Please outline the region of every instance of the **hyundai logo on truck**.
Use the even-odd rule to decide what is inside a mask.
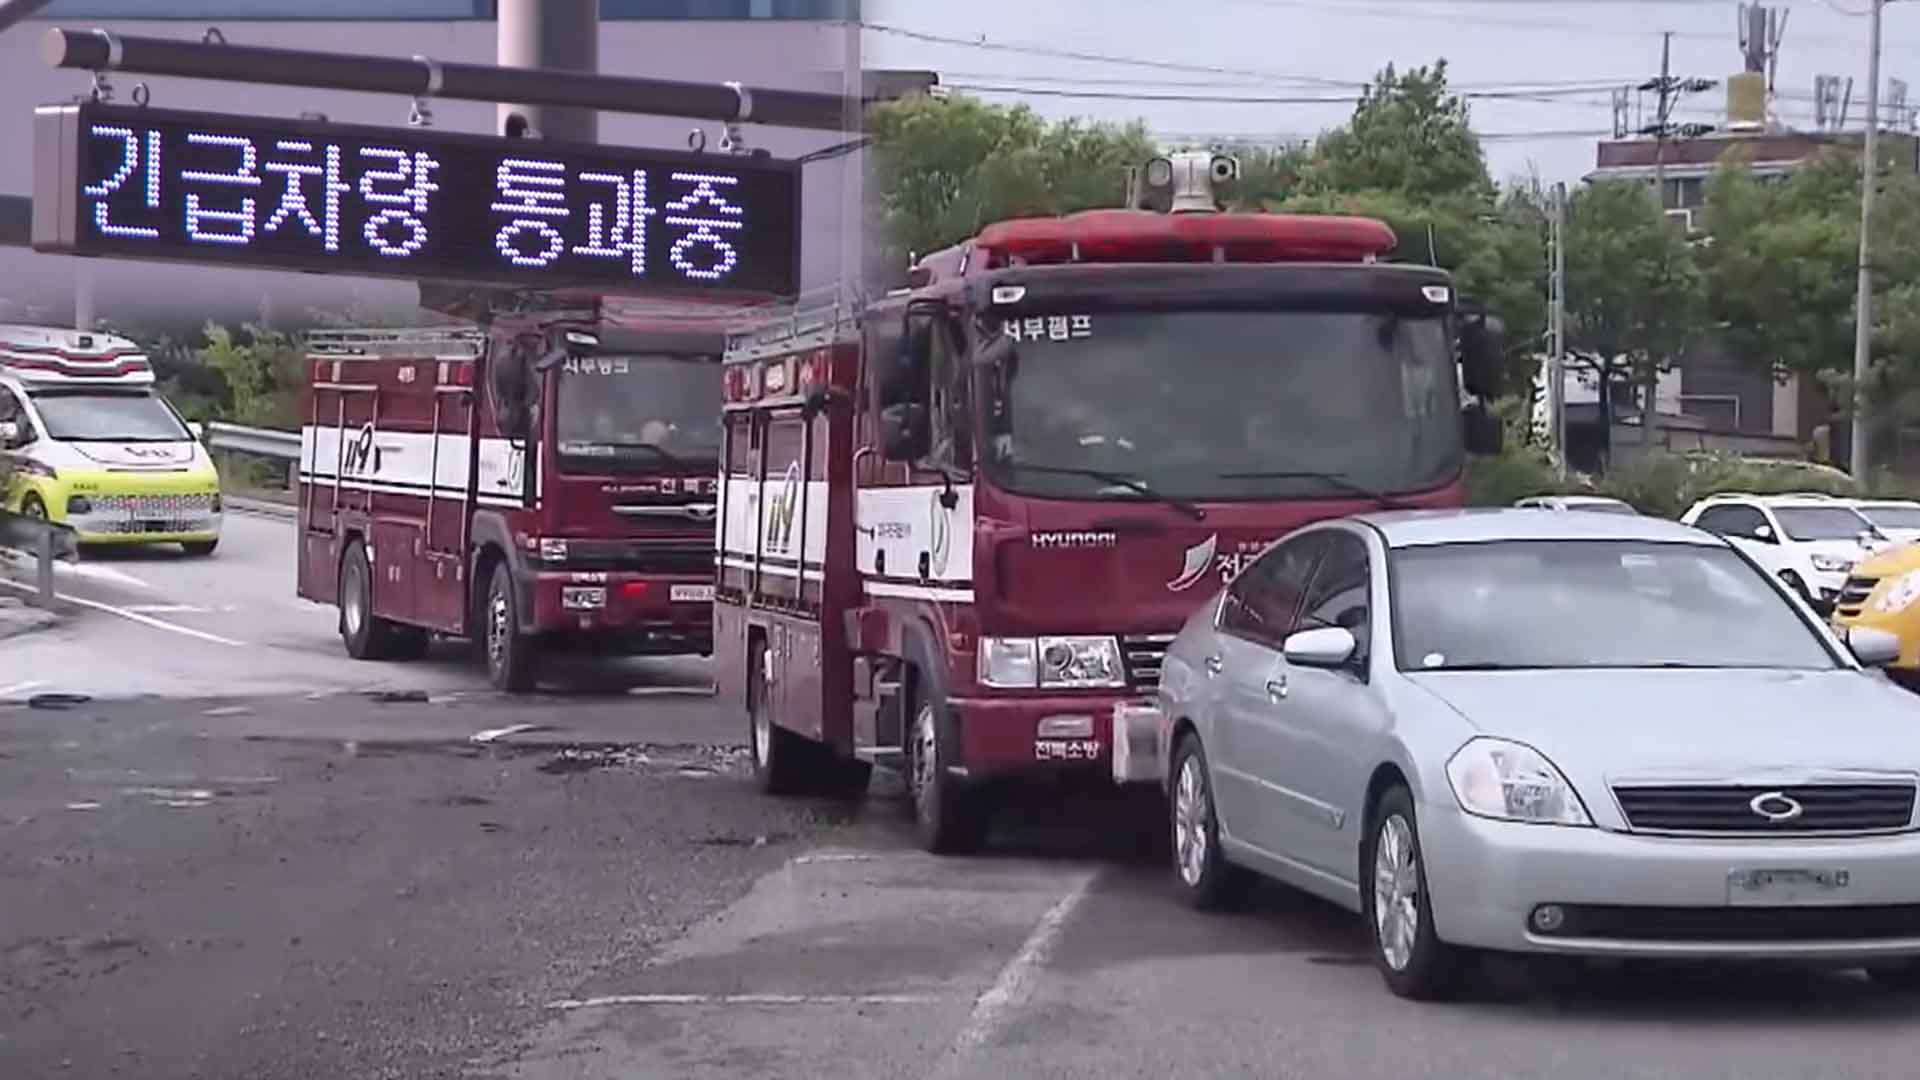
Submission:
[[[797,288],[799,173],[793,163],[776,160],[485,137],[419,129],[388,129],[292,119],[239,117],[82,103],[37,109],[33,244],[39,251],[206,262],[364,275],[487,280],[534,288],[563,286],[789,295]]]

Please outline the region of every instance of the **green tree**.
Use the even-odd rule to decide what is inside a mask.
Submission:
[[[253,324],[244,325],[238,335],[223,325],[209,322],[205,330],[206,345],[199,351],[199,360],[222,377],[230,395],[232,421],[245,425],[288,428],[298,426],[296,397],[301,378],[301,356],[291,336]]]
[[[967,98],[914,97],[886,103],[872,110],[869,126],[874,148],[873,192],[886,247],[880,262],[896,277],[904,272],[909,254],[922,254],[959,242],[992,221],[1123,204],[1128,170],[1150,158],[1156,149],[1141,124],[1118,126],[1074,120],[1048,123],[1024,106],[1002,107]]]
[[[1400,73],[1389,64],[1364,91],[1348,125],[1322,136],[1302,178],[1308,192],[1389,191],[1421,202],[1462,196],[1490,204],[1495,193],[1480,143],[1472,130],[1467,102],[1449,90],[1445,59]]]
[[[1649,187],[1634,181],[1615,180],[1594,182],[1570,196],[1565,240],[1567,247],[1566,315],[1567,349],[1573,363],[1599,376],[1603,405],[1611,405],[1611,394],[1620,381],[1650,387],[1657,372],[1669,368],[1705,330],[1705,295],[1700,271],[1684,234],[1666,220]]]

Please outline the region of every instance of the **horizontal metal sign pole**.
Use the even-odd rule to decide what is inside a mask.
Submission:
[[[527,68],[436,61],[427,57],[384,57],[125,35],[103,30],[52,28],[41,42],[43,60],[58,68],[310,88],[585,109],[822,130],[844,130],[847,122],[845,100],[836,94]]]

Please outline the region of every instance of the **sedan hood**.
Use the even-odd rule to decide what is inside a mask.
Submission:
[[[1607,670],[1581,671],[1433,672],[1410,674],[1409,679],[1453,707],[1484,735],[1514,739],[1536,748],[1554,762],[1594,808],[1595,797],[1610,783],[1622,780],[1796,783],[1839,774],[1920,773],[1920,699],[1874,674],[1859,671],[1707,670]]]

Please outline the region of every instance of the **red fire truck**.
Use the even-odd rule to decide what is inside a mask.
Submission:
[[[299,496],[299,596],[340,607],[340,634],[355,658],[415,658],[434,634],[472,638],[496,688],[518,692],[532,687],[540,655],[559,650],[647,654],[710,654],[720,354],[726,339],[717,321],[693,319],[618,326],[590,318],[527,317],[493,323],[487,332],[452,329],[323,331],[309,335]]]
[[[1136,207],[999,223],[915,266],[911,286],[858,313],[794,319],[734,337],[727,351],[715,636],[721,694],[745,709],[757,780],[766,791],[864,790],[873,763],[905,771],[923,844],[935,851],[964,851],[982,842],[998,786],[1053,774],[1088,774],[1098,783],[1156,780],[1157,713],[1148,705],[1172,633],[1217,584],[1297,525],[1383,506],[1459,506],[1465,450],[1498,448],[1499,421],[1461,393],[1490,394],[1501,348],[1498,321],[1465,312],[1445,271],[1376,261],[1396,244],[1391,230],[1375,220],[1220,212],[1209,182],[1234,177],[1232,159],[1161,159],[1144,174],[1169,191],[1170,212]]]

